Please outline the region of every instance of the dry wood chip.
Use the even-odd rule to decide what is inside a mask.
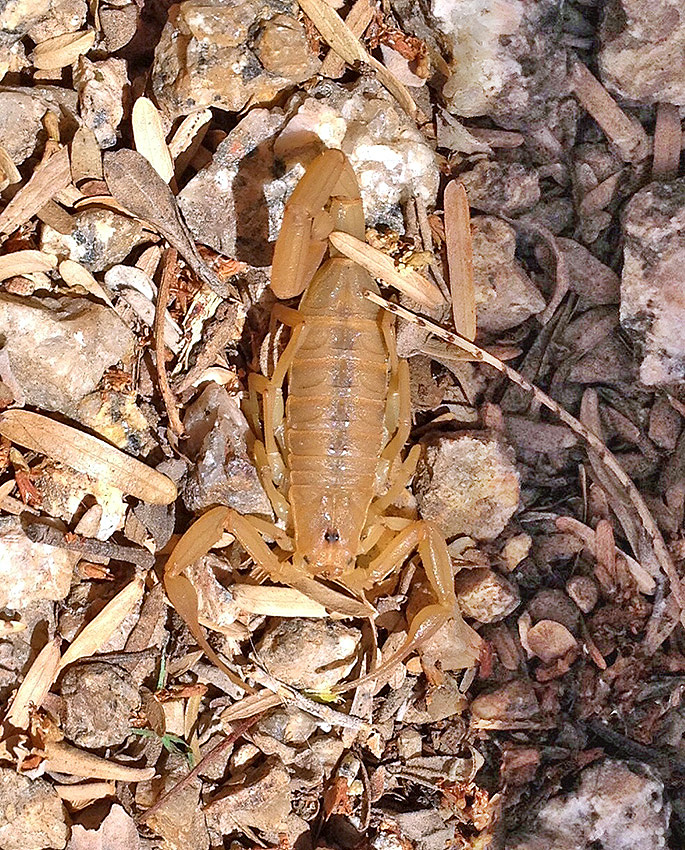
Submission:
[[[27,184],[21,188],[0,215],[0,233],[7,234],[12,232],[31,218],[51,199],[70,184],[71,176],[68,149],[62,148],[36,169]]]
[[[49,200],[36,214],[40,221],[62,234],[65,235],[71,234],[74,228],[74,221],[71,215],[53,200]]]
[[[159,112],[153,103],[149,98],[142,96],[135,101],[132,112],[132,125],[135,144],[137,151],[145,157],[159,175],[166,183],[170,182],[174,174],[174,168],[169,149],[167,145],[161,117]]]
[[[312,21],[326,43],[347,63],[352,66],[359,62],[368,65],[375,70],[379,80],[397,100],[410,117],[417,118],[418,109],[407,88],[381,63],[369,54],[356,36],[332,7],[324,0],[298,0],[300,7]]]
[[[485,128],[469,127],[468,132],[475,138],[493,148],[506,149],[516,148],[522,145],[525,140],[524,136],[519,132]]]
[[[650,140],[639,122],[627,115],[585,65],[575,60],[570,73],[570,80],[573,91],[583,107],[597,122],[625,162],[639,162],[648,156],[650,149]]]
[[[0,258],[0,281],[8,279],[15,276],[29,274],[35,272],[49,272],[57,267],[57,258],[53,255],[36,250],[26,249],[6,254]]]
[[[444,194],[444,219],[449,277],[454,322],[457,333],[470,340],[474,340],[476,335],[476,309],[469,205],[465,188],[461,182],[454,180],[447,185]]]
[[[30,721],[32,706],[40,707],[48,693],[58,674],[60,660],[59,639],[54,639],[45,645],[33,662],[16,693],[7,715],[7,720],[14,726],[21,729],[28,729]]]
[[[344,22],[356,38],[361,38],[374,16],[375,6],[368,0],[356,0],[345,18]],[[345,68],[345,60],[331,48],[323,62],[319,73],[326,78],[337,79],[343,75]]]
[[[438,306],[444,302],[443,296],[435,285],[410,267],[398,268],[393,259],[379,250],[347,233],[335,231],[328,236],[331,244],[345,256],[362,266],[372,275],[381,279],[386,283],[420,303],[430,307]]]
[[[136,782],[145,781],[153,778],[156,772],[154,767],[144,768],[137,768],[119,764],[100,757],[72,746],[63,741],[48,741],[45,746],[44,754],[45,758],[43,765],[46,771],[62,773],[84,778],[128,782]]]
[[[135,609],[143,595],[144,583],[141,578],[135,578],[108,602],[105,606],[79,633],[63,655],[60,664],[60,670],[81,658],[91,656],[102,647],[130,613]]]
[[[613,199],[620,179],[623,175],[624,171],[620,170],[607,178],[585,194],[580,203],[580,213],[584,216],[590,216],[597,212],[606,208]]]
[[[107,153],[104,158],[104,169],[106,182],[113,196],[134,215],[152,224],[157,230],[183,257],[200,279],[208,285],[221,297],[233,296],[236,292],[231,285],[223,282],[200,256],[191,234],[181,217],[176,201],[170,189],[146,159],[136,151],[124,149]]]
[[[3,191],[8,186],[21,181],[21,175],[6,149],[0,145],[0,191]]]
[[[95,30],[85,30],[77,32],[67,33],[50,38],[36,45],[31,55],[31,61],[36,68],[43,70],[55,70],[63,68],[75,62],[79,56],[88,52],[95,42]]]
[[[103,287],[86,268],[79,263],[69,259],[61,261],[58,268],[60,276],[67,285],[82,288],[87,292],[112,307],[113,304],[109,295]]]
[[[653,179],[661,179],[668,180],[676,177],[678,173],[683,135],[681,126],[680,111],[678,106],[663,102],[658,104],[657,108],[654,138],[654,148],[652,172]]]
[[[102,161],[102,154],[94,133],[90,128],[83,126],[77,130],[71,143],[71,167],[73,184],[77,185],[86,180],[103,180]]]
[[[153,504],[169,504],[177,498],[176,485],[166,476],[99,439],[70,426],[36,413],[19,409],[10,409],[0,414],[0,433],[11,441],[64,463],[81,472],[104,481],[123,492]]]
[[[201,111],[192,113],[183,120],[174,134],[168,145],[169,153],[175,162],[182,154],[188,150],[201,133],[203,129],[208,128],[210,122],[212,118],[212,111],[207,108]]]
[[[61,799],[72,804],[82,804],[91,802],[109,796],[114,796],[116,792],[116,786],[114,781],[105,781],[81,783],[73,785],[54,785],[55,790]]]
[[[325,607],[296,590],[292,588],[237,584],[230,587],[230,591],[236,604],[243,610],[249,613],[281,617],[298,617],[315,618],[329,616]]]

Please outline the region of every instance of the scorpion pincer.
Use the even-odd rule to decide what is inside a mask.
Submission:
[[[405,643],[371,675],[380,676],[450,621],[457,635],[464,667],[472,666],[478,657],[480,638],[462,619],[454,589],[454,574],[445,539],[430,522],[389,516],[388,510],[409,483],[418,460],[419,448],[415,447],[401,460],[411,427],[408,363],[397,357],[393,318],[363,296],[379,289],[366,269],[336,251],[327,238],[335,230],[364,240],[365,222],[359,186],[347,158],[338,150],[327,150],[312,162],[289,199],[274,254],[271,289],[282,300],[304,293],[297,310],[277,303],[273,317],[291,328],[291,336],[270,377],[251,374],[245,408],[255,434],[254,460],[279,522],[275,524],[225,508],[214,508],[197,521],[206,532],[193,540],[203,540],[204,551],[188,542],[189,531],[178,543],[167,566],[166,578],[172,578],[215,543],[224,529],[233,534],[251,556],[257,576],[298,589],[335,616],[374,618],[375,611],[364,595],[417,552],[436,599],[413,616]],[[272,550],[265,540],[275,541],[279,550]]]

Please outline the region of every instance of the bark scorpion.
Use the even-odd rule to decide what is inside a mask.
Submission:
[[[185,591],[197,599],[181,571],[216,543],[224,530],[234,535],[252,559],[257,577],[294,588],[321,605],[333,616],[374,618],[376,612],[364,595],[400,567],[417,552],[436,599],[413,616],[405,643],[367,678],[385,673],[450,621],[461,647],[464,668],[475,664],[481,639],[462,619],[454,589],[454,572],[445,540],[431,523],[388,515],[388,509],[412,479],[420,449],[415,446],[401,459],[411,428],[408,363],[396,355],[394,317],[365,296],[380,293],[374,279],[362,266],[339,253],[327,239],[334,230],[364,240],[365,220],[358,182],[346,157],[339,150],[326,150],[312,162],[288,201],[274,255],[271,288],[283,300],[304,292],[297,310],[277,303],[273,318],[291,328],[290,338],[271,375],[251,374],[244,408],[255,434],[254,461],[277,518],[277,524],[223,507],[211,509],[180,539],[167,565],[164,582],[173,605]]]

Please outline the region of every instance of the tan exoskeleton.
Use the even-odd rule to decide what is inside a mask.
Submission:
[[[185,534],[174,551],[166,570],[167,583],[220,538],[223,529],[233,534],[254,560],[256,574],[299,590],[334,614],[351,617],[373,617],[375,612],[364,596],[417,551],[436,598],[413,617],[406,642],[382,666],[388,669],[451,620],[461,646],[463,667],[475,663],[481,639],[461,618],[454,589],[454,573],[444,538],[431,523],[385,515],[413,476],[420,449],[414,447],[403,462],[401,456],[411,425],[408,364],[396,354],[393,318],[363,296],[365,292],[379,292],[371,275],[358,264],[339,254],[327,240],[331,231],[341,231],[363,240],[366,229],[359,187],[349,162],[340,151],[329,150],[316,157],[289,199],[274,254],[271,288],[279,298],[291,298],[305,290],[297,310],[277,304],[273,316],[292,329],[290,339],[270,378],[251,374],[246,411],[256,435],[254,459],[280,525],[256,517],[244,516],[229,508],[214,508],[197,521],[204,533]],[[281,550],[280,558],[266,543],[264,538],[275,542]],[[332,583],[347,592],[333,590]]]

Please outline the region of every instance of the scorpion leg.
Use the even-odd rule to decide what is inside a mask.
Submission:
[[[478,659],[481,639],[475,631],[463,621],[454,589],[454,578],[450,558],[444,538],[431,523],[421,520],[410,522],[371,563],[365,571],[357,569],[351,578],[354,582],[363,581],[363,586],[370,587],[381,581],[407,559],[414,551],[418,551],[424,569],[437,598],[437,602],[427,606],[417,613],[410,624],[408,636],[403,645],[378,668],[365,678],[376,678],[390,670],[452,619],[457,636],[463,647],[463,659],[464,667],[472,666]]]
[[[282,391],[286,376],[296,352],[301,343],[306,330],[301,321],[293,329],[292,336],[277,363],[272,377],[268,378],[263,375],[252,373],[247,380],[253,409],[258,409],[257,396],[261,394],[263,401],[263,443],[256,441],[262,445],[267,459],[274,488],[284,481],[286,472],[285,465],[275,435],[283,413]],[[259,449],[256,445],[256,452],[259,453]]]

